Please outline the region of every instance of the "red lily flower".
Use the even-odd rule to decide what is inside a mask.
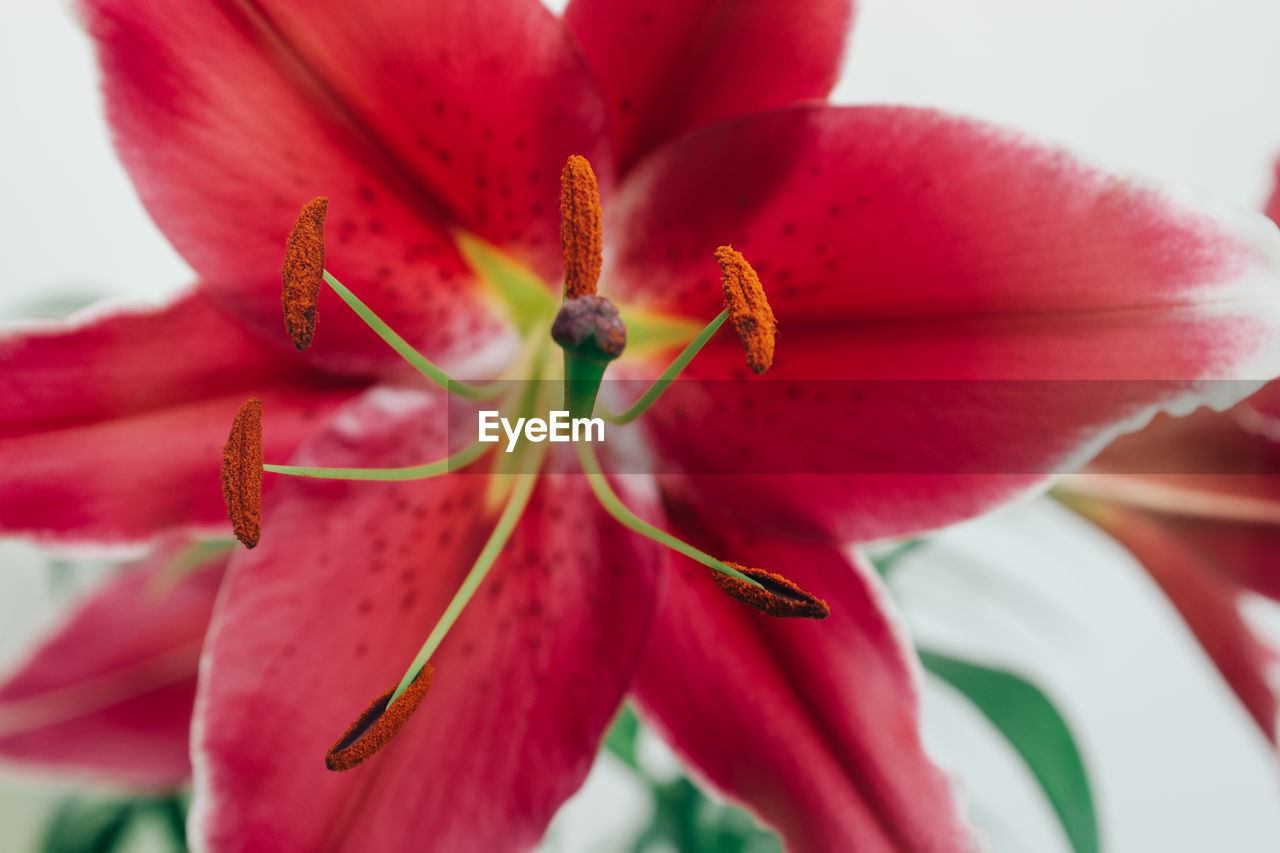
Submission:
[[[561,20],[531,0],[463,2],[163,4],[146,0],[84,0],[121,154],[154,218],[200,276],[200,285],[160,312],[96,318],[5,340],[0,526],[53,539],[136,540],[167,528],[222,529],[222,507],[208,473],[235,409],[252,394],[267,410],[265,457],[305,465],[400,466],[446,454],[443,395],[414,388],[398,360],[325,290],[315,345],[298,356],[279,331],[279,256],[298,207],[319,194],[330,198],[329,266],[419,351],[457,375],[498,375],[541,326],[467,263],[467,245],[559,291],[557,173],[569,154],[584,154],[600,173],[608,246],[601,290],[666,337],[634,335],[629,370],[649,374],[721,307],[710,252],[728,242],[743,250],[767,281],[783,339],[774,371],[782,380],[1173,379],[1182,384],[1104,385],[1084,403],[1040,382],[1013,407],[988,384],[953,382],[929,400],[894,382],[868,397],[797,391],[760,413],[752,382],[685,384],[644,416],[644,440],[674,473],[614,477],[630,506],[696,545],[780,572],[830,601],[831,618],[815,625],[775,622],[742,606],[644,540],[621,536],[574,470],[551,458],[490,576],[437,651],[431,693],[394,742],[365,767],[332,775],[318,761],[360,702],[381,692],[441,614],[494,523],[485,474],[390,485],[267,479],[261,546],[234,558],[206,646],[195,720],[193,843],[217,849],[415,848],[499,850],[530,845],[586,773],[604,728],[627,693],[712,784],[753,808],[797,849],[960,850],[969,842],[947,786],[918,743],[913,659],[875,578],[847,543],[937,528],[1029,491],[1160,406],[1183,406],[1205,379],[1277,374],[1277,235],[1247,216],[1201,210],[1003,131],[926,110],[834,107],[821,103],[837,74],[851,2],[701,4],[575,0]],[[701,352],[689,375],[718,379],[743,374],[738,343],[720,337]],[[836,474],[701,474],[737,470],[748,454],[768,455],[775,471],[813,471],[815,457]],[[943,460],[964,473],[873,474],[884,461]],[[848,441],[813,440],[817,424],[838,424]],[[698,411],[719,411],[734,427],[696,421]]]

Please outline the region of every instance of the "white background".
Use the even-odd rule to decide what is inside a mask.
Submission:
[[[969,653],[1021,666],[1045,683],[1076,724],[1094,777],[1109,850],[1117,851],[1271,853],[1280,847],[1280,795],[1276,759],[1229,696],[1156,591],[1127,557],[1056,506],[1036,501],[955,531],[908,565],[897,590],[923,637]],[[1070,146],[1107,165],[1197,187],[1242,206],[1258,207],[1271,189],[1271,160],[1280,147],[1280,4],[1258,0],[865,0],[838,101],[929,104],[1010,124]],[[111,152],[99,111],[90,48],[65,8],[48,0],[6,0],[0,24],[0,317],[47,311],[50,298],[109,293],[155,300],[189,281],[189,273],[146,218]],[[976,819],[990,830],[997,849],[1017,852],[1066,850],[1029,777],[972,712],[944,690],[929,690],[926,721],[930,744],[944,765],[961,780]],[[53,598],[37,552],[19,543],[0,543],[0,666],[15,655],[19,639],[50,618]],[[625,775],[606,765],[554,829],[552,848],[598,850],[621,812],[643,820]],[[28,848],[54,788],[8,772],[0,784],[0,849]]]

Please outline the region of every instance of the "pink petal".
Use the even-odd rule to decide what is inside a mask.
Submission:
[[[1244,621],[1239,609],[1242,589],[1222,573],[1212,554],[1203,552],[1182,537],[1179,525],[1161,522],[1133,509],[1111,505],[1086,509],[1085,514],[1132,553],[1135,558],[1144,565],[1186,621],[1204,649],[1264,734],[1276,745],[1280,704],[1267,676],[1277,663],[1277,653],[1263,644]]]
[[[928,530],[980,513],[1045,481],[1051,473],[1076,469],[1111,434],[1112,424],[1144,418],[1152,401],[1176,399],[1188,387],[1178,383],[880,381],[831,377],[832,361],[848,340],[833,331],[795,341],[788,335],[779,337],[779,349],[788,346],[766,378],[733,378],[744,371],[741,345],[730,336],[700,353],[686,379],[676,382],[645,416],[643,424],[662,451],[665,487],[683,498],[778,532],[847,541],[864,541]]]
[[[1085,361],[1078,351],[1047,352],[1003,365],[1006,377],[1043,378],[1045,364],[1070,366],[1077,378],[1110,378],[1116,365],[1125,366],[1125,378],[1178,375],[1178,370],[1212,367],[1233,378],[1245,355],[1260,351],[1262,334],[1275,320],[1274,274],[1280,246],[1274,227],[1257,215],[1188,204],[1131,178],[1117,178],[1006,129],[915,108],[836,108],[813,105],[779,110],[702,130],[643,165],[613,206],[618,224],[610,290],[706,319],[721,308],[717,270],[707,248],[731,241],[761,273],[784,334],[801,334],[815,326],[860,321],[857,339],[876,358],[855,368],[869,378],[935,376],[943,372],[936,362],[883,348],[895,336],[951,338],[951,331],[1028,332],[1037,344],[1064,335],[1106,342],[1106,334],[1164,321],[1199,321],[1199,336],[1146,353],[1135,341],[1124,353],[1113,347]],[[950,376],[990,378],[994,353],[980,352],[947,365]],[[1219,324],[1208,322],[1208,303],[1238,299],[1245,305],[1221,307]],[[1239,325],[1240,316],[1260,307],[1269,313],[1252,325]],[[1222,342],[1209,336],[1214,329],[1235,332]]]
[[[1280,160],[1279,158],[1273,166],[1274,177],[1272,194],[1267,203],[1265,209],[1265,214],[1275,221],[1280,222]]]
[[[1178,532],[1179,538],[1204,558],[1216,572],[1243,588],[1280,601],[1280,524],[1220,521],[1197,519],[1176,518],[1167,520]],[[1280,513],[1280,501],[1273,505]]]
[[[1260,390],[1241,404],[1240,409],[1247,410],[1244,425],[1256,432],[1264,432],[1275,438],[1280,437],[1280,381],[1272,381],[1263,386]]]
[[[761,272],[781,331],[771,392],[767,381],[684,383],[646,417],[667,455],[693,471],[750,474],[727,482],[701,477],[688,487],[757,521],[792,516],[843,538],[876,538],[930,528],[981,512],[1057,472],[1077,466],[1118,431],[1146,421],[1157,407],[1178,408],[1208,391],[1207,378],[1253,379],[1280,371],[1280,290],[1273,285],[1280,246],[1273,225],[1249,213],[1211,215],[1127,180],[1115,179],[1007,132],[920,109],[814,107],[781,110],[704,129],[651,159],[631,178],[615,209],[620,243],[606,277],[609,296],[708,319],[722,307],[713,246],[732,242]],[[720,381],[745,375],[737,342],[725,332],[695,362],[688,376]],[[1228,403],[1257,385],[1213,389]],[[731,441],[722,429],[690,429],[690,423],[734,423]]]
[[[196,668],[202,642],[226,562],[226,551],[192,566],[182,565],[188,554],[186,543],[170,541],[147,560],[115,575],[70,614],[65,623],[37,646],[0,686],[0,756],[17,761],[68,770],[81,770],[146,790],[180,786],[189,777],[188,732],[196,686]]]
[[[775,619],[757,613],[721,594],[702,569],[685,563],[672,570],[650,651],[636,688],[645,715],[692,766],[725,795],[743,803],[780,831],[790,850],[953,851],[973,849],[947,782],[922,749],[918,729],[917,679],[903,631],[871,567],[828,547],[760,539],[740,528],[712,546],[727,558],[779,572],[829,602],[831,617],[819,623]],[[706,524],[685,520],[699,530]]]
[[[459,473],[408,484],[291,482],[265,518],[261,546],[238,559],[213,629],[197,707],[195,838],[214,850],[418,849],[428,839],[433,850],[523,849],[536,844],[556,808],[585,778],[601,736],[639,664],[654,609],[656,555],[595,509],[581,477],[547,476],[499,561],[432,661],[435,680],[421,707],[389,746],[362,766],[341,775],[324,769],[324,752],[372,699],[397,681],[452,595],[492,527],[496,511],[485,505],[490,476]],[[443,453],[445,403],[400,392],[377,392],[342,412],[329,432],[308,445],[303,458],[337,464],[403,464]],[[652,485],[638,496],[652,506]]]
[[[808,99],[826,98],[838,77],[854,12],[853,0],[739,0],[735,2],[683,2],[679,0],[571,0],[564,17],[576,36],[604,91],[619,163],[626,170],[660,145],[682,133],[713,122]]]
[[[1094,471],[1133,477],[1159,478],[1167,482],[1179,482],[1203,491],[1243,497],[1280,498],[1273,475],[1280,472],[1280,433],[1273,428],[1269,420],[1272,416],[1259,410],[1259,406],[1269,405],[1277,383],[1273,383],[1226,413],[1202,409],[1183,417],[1158,416],[1140,431],[1120,437],[1099,454],[1089,468]]]
[[[1280,494],[1276,474],[1280,472],[1280,435],[1275,428],[1277,383],[1272,383],[1227,413],[1200,411],[1179,420],[1162,415],[1141,431],[1118,439],[1089,466],[1090,473],[1062,481],[1062,495],[1132,552],[1160,585],[1266,736],[1277,743],[1277,699],[1268,675],[1277,663],[1276,652],[1262,643],[1242,618],[1238,607],[1245,589],[1280,600]]]
[[[303,381],[314,373],[290,354],[287,339],[274,346],[251,334],[197,291],[188,291],[159,309],[139,308],[106,313],[94,307],[63,321],[30,323],[0,338],[0,359],[7,367],[0,375],[0,434],[11,435],[77,423],[114,418],[225,393],[242,391],[251,382],[282,384]]]
[[[75,318],[16,333],[0,341],[0,358],[5,364],[0,391],[0,531],[76,541],[125,541],[149,538],[165,528],[180,526],[226,527],[218,473],[220,450],[236,410],[251,395],[262,399],[269,412],[265,439],[268,458],[285,459],[328,413],[358,389],[318,376],[294,357],[286,357],[235,324],[198,293],[190,293],[162,310]]]
[[[717,270],[710,253],[717,244],[733,243],[760,271],[784,337],[857,326],[845,355],[864,356],[842,371],[834,356],[831,373],[872,378],[1116,378],[1195,378],[1210,372],[1232,379],[1280,361],[1269,332],[1277,322],[1276,276],[1280,243],[1275,227],[1256,214],[1192,206],[1129,178],[1116,178],[1005,129],[915,108],[805,106],[785,109],[702,130],[645,164],[616,203],[618,250],[609,271],[609,292],[709,320],[722,306]],[[1195,335],[1165,342],[1136,335],[1156,328]],[[977,336],[984,349],[957,354],[955,345]],[[1112,344],[1098,352],[1084,351],[1087,344]]]
[[[466,228],[516,253],[553,281],[560,275],[556,204],[559,170],[570,153],[588,154],[607,177],[611,171],[601,132],[603,112],[591,80],[562,24],[534,0],[471,3],[359,2],[220,4],[81,0],[90,31],[98,44],[108,111],[121,155],[149,211],[220,303],[263,333],[280,337],[279,276],[286,236],[302,204],[319,195],[329,196],[328,267],[414,344],[446,362],[507,351],[503,319],[453,247],[451,228]],[[330,295],[325,295],[313,359],[335,370],[365,374],[399,366],[395,356]]]
[[[1102,499],[1139,508],[1176,528],[1180,540],[1196,548],[1217,572],[1258,593],[1280,600],[1280,471],[1280,443],[1274,430],[1260,418],[1257,406],[1268,405],[1275,383],[1226,414],[1204,411],[1179,419],[1160,416],[1142,431],[1119,438],[1091,464],[1089,470],[1103,475],[1072,478],[1063,484],[1066,490],[1085,491]]]

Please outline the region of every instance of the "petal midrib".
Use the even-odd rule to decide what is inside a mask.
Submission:
[[[202,638],[178,647],[85,681],[35,694],[0,702],[0,738],[10,737],[39,728],[58,724],[95,713],[194,677],[202,643]]]
[[[341,95],[339,91],[302,52],[257,0],[225,0],[221,5],[226,14],[250,32],[260,36],[264,54],[285,80],[296,89],[303,100],[313,104],[319,115],[332,115],[334,125],[341,129],[348,148],[380,178],[388,188],[402,199],[410,209],[418,211],[427,219],[444,226],[460,224],[457,212],[435,194],[390,146],[380,139],[360,113]]]

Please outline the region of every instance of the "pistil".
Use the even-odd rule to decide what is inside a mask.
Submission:
[[[607,365],[622,353],[626,343],[626,330],[614,305],[603,297],[592,294],[566,299],[556,317],[551,328],[551,337],[564,351],[564,403],[571,417],[590,417]]]
[[[568,157],[561,176],[561,239],[564,274],[564,300],[551,328],[551,338],[564,349],[564,405],[572,417],[590,417],[607,365],[621,354],[626,344],[626,331],[617,309],[609,300],[596,295],[602,264],[603,235],[602,214],[596,177],[587,160],[578,155]]]

